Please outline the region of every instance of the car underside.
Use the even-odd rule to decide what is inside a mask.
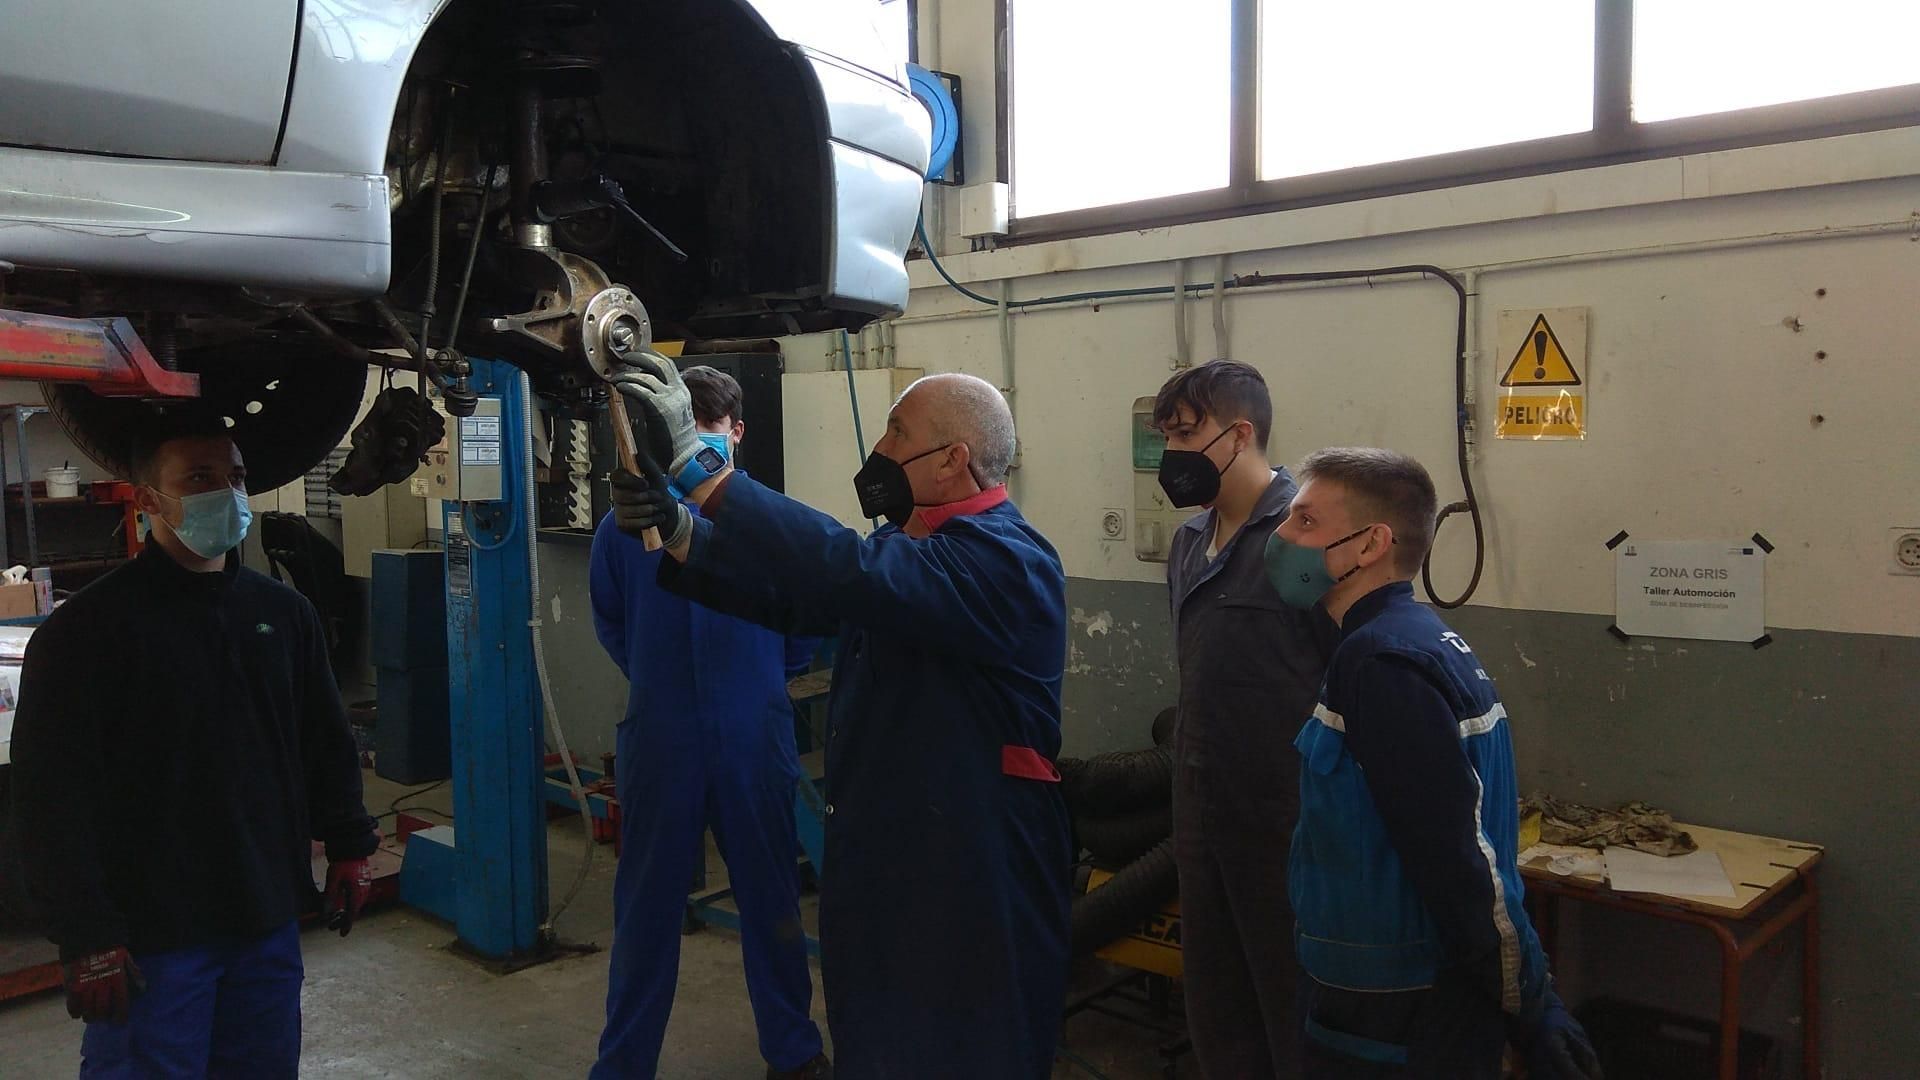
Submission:
[[[626,356],[658,339],[755,338],[862,325],[903,303],[905,285],[846,289],[853,252],[836,231],[862,174],[879,173],[906,216],[878,226],[896,272],[913,214],[900,175],[917,190],[925,130],[903,122],[905,152],[868,154],[879,166],[850,168],[820,72],[886,87],[879,74],[778,37],[747,3],[688,0],[622,4],[457,0],[432,18],[398,87],[384,161],[385,210],[390,216],[390,268],[374,289],[305,284],[301,266],[151,272],[97,258],[60,262],[39,251],[14,256],[0,232],[0,309],[77,319],[126,318],[160,367],[199,375],[201,397],[193,403],[101,397],[79,385],[48,383],[48,402],[79,447],[107,469],[124,475],[131,432],[145,411],[190,407],[223,418],[247,453],[256,491],[290,482],[339,444],[360,403],[370,364],[407,373],[373,423],[392,425],[355,440],[359,489],[405,472],[434,434],[427,389],[452,416],[472,410],[466,357],[502,358],[525,370],[541,396],[580,416],[606,401],[605,375]]]

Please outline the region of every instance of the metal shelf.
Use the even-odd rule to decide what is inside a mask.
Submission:
[[[49,408],[26,404],[0,405],[0,420],[12,419],[17,441],[23,480],[23,495],[31,489],[31,474],[30,455],[26,435],[26,424],[32,417],[48,413]],[[23,499],[22,506],[26,528],[28,556],[27,565],[33,566],[39,563],[38,538],[33,501]],[[0,565],[11,565],[15,560],[8,544],[6,519],[9,499],[0,499]],[[7,473],[4,428],[0,425],[0,483],[4,482]]]

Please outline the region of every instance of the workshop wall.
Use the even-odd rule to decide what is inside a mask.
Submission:
[[[1474,268],[1478,458],[1473,478],[1487,522],[1486,572],[1471,606],[1449,615],[1498,679],[1513,716],[1523,785],[1601,804],[1642,797],[1700,824],[1823,842],[1827,1074],[1893,1076],[1920,1052],[1920,1034],[1905,1020],[1920,989],[1920,845],[1910,825],[1920,805],[1909,774],[1920,740],[1920,577],[1890,576],[1892,528],[1920,525],[1920,242],[1920,137],[1912,130],[1623,166],[1210,223],[966,253],[964,241],[943,239],[949,269],[982,294],[1022,297],[1171,283],[1182,254],[1187,282],[1209,281],[1218,251],[1231,275],[1425,263]],[[969,371],[1011,389],[1023,449],[1013,488],[1023,510],[1059,548],[1068,571],[1071,635],[1063,728],[1070,754],[1144,745],[1152,715],[1175,697],[1162,566],[1135,561],[1132,541],[1104,538],[1103,511],[1132,507],[1129,410],[1171,374],[1177,350],[1170,299],[1015,312],[1008,357],[999,318],[954,294],[918,263],[909,314],[854,339],[854,365]],[[1189,303],[1190,354],[1195,363],[1223,353],[1259,366],[1275,389],[1274,461],[1288,464],[1323,444],[1382,444],[1412,452],[1430,466],[1444,502],[1462,497],[1453,444],[1453,294],[1435,282],[1226,294],[1227,345],[1216,343],[1206,297]],[[1768,538],[1767,646],[1612,639],[1613,562],[1604,542],[1622,528],[1643,539]],[[1577,443],[1496,442],[1492,437],[1500,309],[1588,307],[1588,439]],[[1714,990],[1709,946],[1603,918],[1581,924],[1565,969],[1588,975],[1579,986],[1698,1013]],[[1749,985],[1755,1024],[1797,1054],[1798,1008],[1790,965]],[[992,116],[989,33],[956,50],[959,28],[979,16],[947,6],[948,69],[967,74],[970,112]],[[1455,596],[1472,570],[1471,528],[1458,516],[1445,526],[1435,558],[1436,587]],[[787,343],[790,372],[839,367],[838,342],[823,336]],[[976,151],[967,146],[975,175],[991,175],[991,142]],[[837,453],[816,467],[845,483],[850,465]]]

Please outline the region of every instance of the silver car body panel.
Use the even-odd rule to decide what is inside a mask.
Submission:
[[[129,156],[264,164],[272,159],[284,109],[300,4],[297,0],[169,0],[163,3],[123,3],[44,0],[0,0],[0,143]]]
[[[829,285],[830,298],[838,305],[884,315],[905,310],[910,288],[903,255],[911,239],[918,216],[923,182],[923,172],[835,141],[832,147],[833,195],[836,221]]]
[[[261,167],[127,159],[29,150],[0,151],[0,258],[32,266],[269,287],[319,296],[377,293],[385,289],[390,251],[387,183],[384,176],[308,173]]]
[[[900,87],[863,70],[807,48],[805,52],[826,104],[830,134],[834,140],[865,150],[911,168],[924,176],[930,154],[931,118],[925,107]]]
[[[395,104],[414,52],[448,0],[306,0],[277,166],[146,160],[0,147],[0,258],[33,266],[266,287],[320,297],[378,296],[389,287],[391,235],[384,161]],[[904,59],[887,55],[870,0],[735,0],[758,15],[773,34],[800,47],[819,85],[828,129],[833,215],[825,290],[834,305],[880,315],[904,310],[908,293],[903,257],[917,216],[930,139],[930,117],[904,87]],[[153,84],[143,98],[117,101],[98,122],[117,131],[144,127],[148,117],[176,116],[196,86],[226,93],[237,52],[224,24],[203,67]],[[206,24],[176,4],[155,6],[174,21],[153,51],[164,55]],[[45,118],[49,130],[85,129],[74,111],[75,96]],[[185,157],[202,144],[158,130],[148,149],[183,148],[170,156]],[[261,0],[259,7],[291,10],[288,0]]]
[[[295,170],[383,175],[390,128],[409,65],[432,21],[447,7],[447,0],[305,0],[298,56],[278,164]]]
[[[907,57],[891,55],[877,22],[878,6],[873,0],[739,0],[741,5],[752,10],[773,37],[856,64],[897,84],[904,93],[907,82],[905,67]]]

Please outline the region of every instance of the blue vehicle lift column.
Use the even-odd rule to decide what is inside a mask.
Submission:
[[[473,359],[470,385],[482,398],[475,416],[449,420],[448,461],[426,465],[428,471],[458,470],[460,500],[444,502],[454,828],[425,830],[410,837],[402,885],[403,899],[455,923],[458,948],[486,962],[510,967],[543,959],[547,949],[539,934],[548,906],[542,715],[531,641],[530,543],[536,523],[526,520],[527,492],[532,481],[522,432],[527,401],[519,370],[505,363]]]

